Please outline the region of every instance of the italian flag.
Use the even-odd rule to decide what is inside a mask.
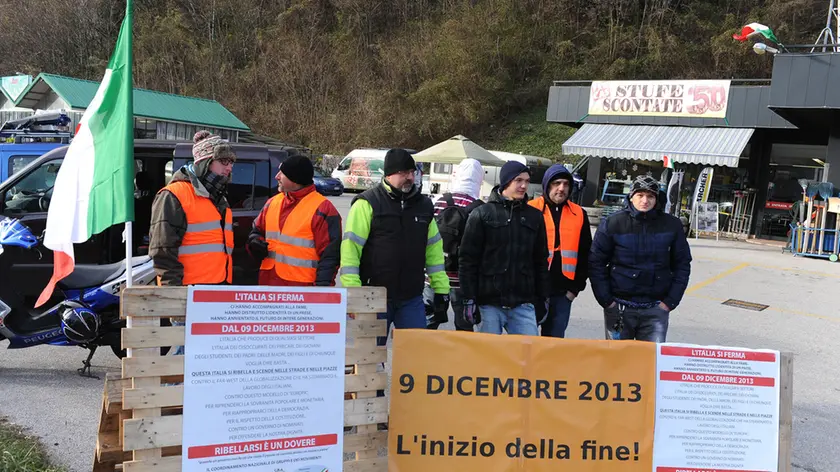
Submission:
[[[664,156],[663,159],[663,164],[665,168],[675,169],[674,168],[674,163],[672,159],[668,156]]]
[[[54,274],[36,303],[36,308],[47,302],[53,293],[56,283],[73,272],[75,264],[73,244],[83,242],[114,225],[134,220],[133,98],[132,67],[132,29],[131,0],[127,0],[125,16],[114,51],[97,92],[81,119],[77,133],[69,147],[57,176],[48,213],[44,245],[54,252]]]
[[[751,23],[743,27],[740,34],[734,34],[733,38],[739,41],[744,42],[750,37],[758,34],[762,35],[767,39],[772,41],[778,45],[779,42],[772,30],[768,27],[762,24],[756,23]]]

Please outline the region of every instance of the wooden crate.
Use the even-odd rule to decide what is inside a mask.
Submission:
[[[122,363],[122,378],[110,388],[123,388],[120,406],[114,406],[114,393],[106,394],[103,400],[103,415],[107,410],[124,412],[117,439],[126,455],[121,469],[127,472],[172,472],[181,470],[181,458],[183,385],[167,386],[161,384],[184,380],[184,356],[160,356],[160,347],[184,345],[185,339],[185,326],[160,327],[161,318],[177,318],[186,316],[187,288],[142,286],[124,289],[121,299],[121,315],[128,323],[122,334],[122,345],[129,353]],[[345,428],[354,428],[356,433],[344,435],[344,454],[354,454],[354,459],[344,461],[345,472],[386,472],[387,456],[379,456],[379,452],[387,449],[388,396],[377,397],[377,390],[386,390],[387,372],[377,372],[377,367],[387,359],[386,347],[376,345],[376,337],[387,335],[386,320],[377,320],[376,313],[386,311],[386,290],[380,287],[347,288],[347,337],[355,341],[346,347],[346,362],[354,366],[345,377]],[[118,456],[113,446],[113,420],[103,416],[102,422],[111,434],[100,436],[110,441],[107,448],[97,448],[97,457],[106,452],[107,464],[101,470],[119,470]]]

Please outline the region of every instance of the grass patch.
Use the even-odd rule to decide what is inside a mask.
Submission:
[[[66,469],[51,465],[38,438],[28,435],[19,427],[10,423],[4,419],[0,418],[0,472],[65,472]]]
[[[488,149],[532,155],[551,159],[557,162],[573,163],[578,160],[578,156],[564,156],[562,152],[562,144],[577,130],[568,126],[546,121],[546,108],[542,106],[511,117],[493,130],[490,137],[480,144]]]

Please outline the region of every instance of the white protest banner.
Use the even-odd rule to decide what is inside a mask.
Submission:
[[[346,289],[314,287],[258,287],[190,286],[188,293],[185,356],[182,470],[186,472],[208,472],[220,470],[243,470],[263,472],[317,470],[341,471],[343,462],[344,380],[346,330]]]
[[[725,472],[748,471],[777,472],[778,466],[780,371],[780,355],[778,351],[671,344],[660,344],[657,355],[657,393],[653,463],[655,472]]]

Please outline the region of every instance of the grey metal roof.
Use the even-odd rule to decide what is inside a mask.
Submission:
[[[688,163],[737,167],[739,158],[754,132],[752,128],[696,128],[673,126],[585,124],[562,146],[563,153],[567,154],[608,158],[662,161],[664,156],[668,156],[676,163]]]

